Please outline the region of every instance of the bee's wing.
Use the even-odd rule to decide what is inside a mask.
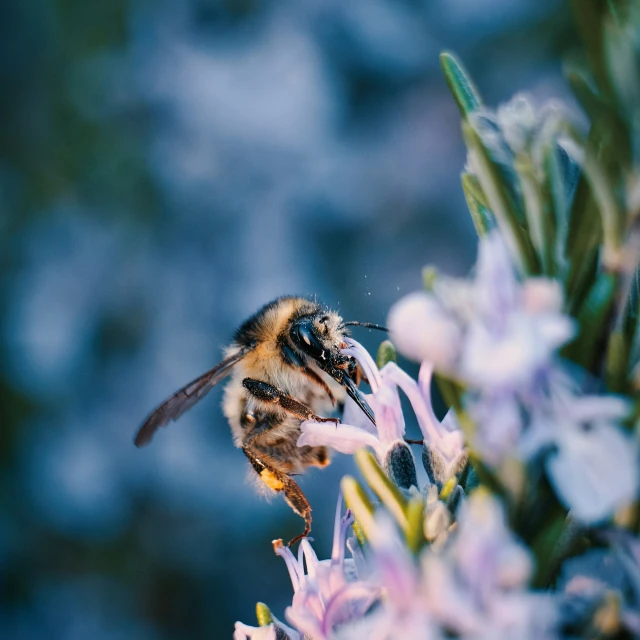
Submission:
[[[251,349],[251,347],[244,347],[234,354],[225,359],[212,369],[205,373],[176,392],[149,415],[137,433],[134,442],[137,447],[143,446],[149,442],[158,428],[166,425],[171,421],[177,419],[200,400],[221,380],[229,373],[233,366],[239,362]]]

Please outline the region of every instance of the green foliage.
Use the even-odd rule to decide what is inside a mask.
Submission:
[[[484,200],[484,195],[476,177],[464,171],[461,176],[462,187],[469,210],[471,214],[473,223],[480,238],[484,236],[495,226],[495,221],[492,214]]]
[[[476,170],[476,177],[485,196],[483,200],[487,202],[519,271],[523,275],[529,275],[538,273],[540,269],[531,240],[522,226],[520,221],[522,216],[512,198],[507,184],[496,160],[483,142],[479,134],[469,122],[463,121],[462,126],[463,136]]]
[[[454,55],[443,53],[441,62],[445,77],[463,117],[463,135],[468,149],[470,170],[462,174],[463,190],[477,235],[484,236],[494,225],[498,227],[522,276],[541,275],[557,279],[563,284],[566,311],[578,321],[577,337],[562,354],[597,375],[602,374],[609,390],[623,393],[630,390],[631,362],[630,355],[637,332],[636,293],[632,286],[640,259],[640,231],[636,229],[638,180],[633,170],[640,159],[640,3],[636,0],[612,1],[572,1],[577,27],[584,44],[584,55],[576,57],[566,67],[567,80],[589,120],[588,135],[583,134],[569,114],[542,109],[518,112],[516,101],[495,114],[483,106],[472,79]]]
[[[342,492],[347,506],[352,512],[356,520],[358,530],[361,532],[362,538],[361,543],[369,537],[374,529],[374,521],[373,519],[375,510],[365,490],[357,480],[349,475],[342,478],[341,485]]]
[[[444,51],[440,56],[440,62],[445,78],[463,117],[465,117],[482,106],[482,101],[476,88],[460,61],[452,54]]]
[[[376,360],[376,364],[379,369],[382,369],[387,363],[392,362],[397,362],[397,356],[395,348],[391,341],[385,340],[380,344],[377,355]]]

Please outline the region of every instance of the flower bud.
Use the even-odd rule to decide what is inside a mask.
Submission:
[[[408,489],[412,486],[417,486],[417,477],[414,459],[409,447],[405,442],[398,441],[391,446],[385,454],[383,465],[385,471],[389,477],[396,485],[402,489]]]
[[[425,470],[431,482],[437,485],[439,490],[452,478],[458,477],[464,469],[468,461],[468,453],[464,450],[457,455],[453,460],[447,460],[440,452],[437,448],[428,446],[425,442],[422,453],[422,459]]]

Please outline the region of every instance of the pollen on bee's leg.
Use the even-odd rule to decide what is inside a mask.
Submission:
[[[284,484],[282,480],[277,477],[278,476],[268,469],[263,469],[260,473],[260,477],[264,484],[268,487],[274,491],[278,492],[284,490]]]
[[[329,465],[331,461],[326,450],[317,452],[316,457],[316,466],[323,468]]]

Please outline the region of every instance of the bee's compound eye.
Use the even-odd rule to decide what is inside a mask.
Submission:
[[[309,323],[296,323],[292,328],[291,334],[294,341],[301,350],[318,360],[318,358],[325,359],[325,351],[322,345],[318,340],[312,327]]]

